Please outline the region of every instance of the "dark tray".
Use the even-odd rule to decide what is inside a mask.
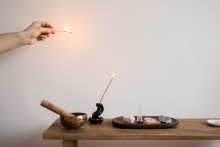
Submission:
[[[135,116],[135,120],[134,123],[130,124],[132,123],[126,123],[123,121],[123,117],[121,116],[122,117],[117,117],[113,119],[112,120],[113,125],[116,127],[128,129],[163,129],[172,128],[178,125],[179,123],[179,121],[177,119],[171,118],[172,119],[172,123],[168,124],[164,123],[158,124],[147,124],[141,123],[143,124],[137,124],[137,116]],[[150,117],[158,120],[158,117],[160,116],[143,116],[143,118],[146,117]]]

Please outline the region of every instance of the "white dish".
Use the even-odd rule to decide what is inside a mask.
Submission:
[[[212,119],[213,120],[207,120],[207,123],[213,126],[218,126],[219,128],[220,124],[220,120],[216,120]]]

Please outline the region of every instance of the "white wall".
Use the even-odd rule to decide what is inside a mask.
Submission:
[[[0,147],[39,147],[43,146],[52,147],[61,147],[61,141],[47,140],[42,140],[42,134],[57,117],[59,116],[40,106],[41,99],[45,99],[71,112],[80,111],[85,112],[90,116],[96,108],[95,103],[99,101],[113,73],[115,77],[103,101],[105,108],[103,115],[106,118],[112,118],[126,114],[137,115],[138,104],[142,104],[144,115],[158,115],[162,114],[177,118],[219,118],[220,74],[220,40],[220,17],[219,0],[118,0],[67,0],[63,1],[57,0],[38,1],[22,0],[0,0],[0,33],[5,33],[23,30],[36,20],[43,20],[53,24],[56,29],[62,29],[67,22],[73,34],[58,33],[48,38],[46,42],[40,42],[30,46],[26,46],[0,55]],[[79,147],[92,146],[90,147],[103,146],[108,147],[112,146],[121,147],[129,146],[134,147],[138,145],[142,147],[147,145],[157,147],[161,146],[196,147],[220,147],[220,141],[86,141],[80,141]]]

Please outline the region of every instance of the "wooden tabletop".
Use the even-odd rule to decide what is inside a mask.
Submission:
[[[79,140],[220,140],[220,127],[214,127],[210,126],[206,123],[207,119],[179,119],[179,124],[177,127],[168,129],[123,129],[114,127],[111,119],[106,119],[100,124],[91,124],[88,122],[78,129],[74,130],[69,130],[63,127],[60,123],[59,118],[43,133],[43,139],[53,139],[62,140],[66,139]]]

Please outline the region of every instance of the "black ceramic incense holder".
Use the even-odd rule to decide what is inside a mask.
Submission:
[[[113,80],[114,76],[113,74],[112,77],[103,95],[100,101],[100,103],[96,103],[97,109],[94,113],[93,111],[92,117],[89,117],[89,122],[92,124],[99,124],[103,122],[103,117],[98,117],[103,113],[104,109],[104,108],[101,102],[105,94],[108,89],[109,85],[110,85],[112,80]]]
[[[92,117],[89,117],[89,122],[92,124],[99,124],[103,122],[103,117],[99,117],[103,112],[104,111],[104,107],[103,107],[102,103],[96,103],[97,109],[94,113],[93,111]]]

